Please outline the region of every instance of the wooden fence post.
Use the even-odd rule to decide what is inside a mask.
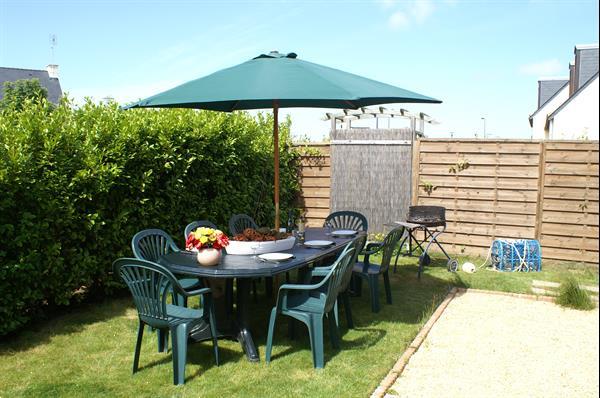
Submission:
[[[542,227],[544,193],[545,177],[546,161],[546,144],[544,140],[541,140],[539,147],[539,172],[538,176],[536,216],[536,222],[535,227],[534,236],[536,240],[541,241]]]
[[[412,183],[411,202],[413,206],[418,205],[419,189],[420,160],[420,150],[421,140],[420,138],[416,138],[413,144],[412,153]]]

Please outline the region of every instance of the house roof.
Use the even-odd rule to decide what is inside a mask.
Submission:
[[[568,80],[550,97],[532,114],[529,117],[530,126],[533,127],[533,119],[536,114],[539,113],[542,108],[558,95],[564,89],[569,85],[569,81]]]
[[[53,103],[58,103],[62,94],[62,92],[58,78],[50,78],[48,72],[44,70],[26,69],[18,68],[0,67],[0,101],[4,96],[4,82],[28,79],[38,79],[41,85],[47,89],[48,93],[48,100]]]
[[[597,73],[592,77],[582,86],[576,91],[562,104],[547,117],[546,126],[550,120],[551,120],[563,109],[575,98],[589,86],[592,82],[598,78],[599,74],[599,72],[595,72]]]

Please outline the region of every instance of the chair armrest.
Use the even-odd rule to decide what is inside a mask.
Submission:
[[[312,269],[309,273],[310,276],[318,276],[325,277],[331,271],[332,267],[333,266],[326,266],[322,267],[316,267]]]
[[[210,288],[205,288],[202,288],[190,291],[186,291],[183,289],[181,289],[184,296],[189,297],[198,295],[203,294],[201,295],[207,294],[211,294],[212,292]]]
[[[279,291],[286,290],[313,290],[317,289],[322,285],[322,281],[317,284],[303,285],[305,284],[284,284],[280,286]]]
[[[276,305],[280,309],[283,302],[284,303],[287,299],[288,292],[293,290],[300,291],[310,291],[317,290],[327,282],[330,277],[331,273],[328,273],[322,280],[315,284],[306,284],[308,285],[300,284],[282,284],[279,288]]]
[[[365,248],[360,254],[363,255],[369,255],[377,253],[383,246],[383,242],[371,242],[367,244]]]
[[[365,250],[360,254],[364,255],[363,262],[363,272],[367,272],[368,268],[370,264],[370,256],[380,251],[383,247],[383,242],[371,242],[367,244]]]
[[[319,266],[308,270],[304,276],[303,279],[302,283],[307,285],[311,283],[312,279],[315,277],[326,277],[329,272],[331,271],[332,267],[333,266]]]

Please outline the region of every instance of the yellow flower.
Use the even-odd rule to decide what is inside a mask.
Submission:
[[[204,244],[208,242],[208,237],[203,235],[203,236],[200,237],[199,240],[202,244]]]

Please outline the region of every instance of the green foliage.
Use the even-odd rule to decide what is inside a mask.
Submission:
[[[560,284],[558,295],[556,299],[556,303],[564,307],[566,307],[581,310],[591,310],[595,308],[595,306],[592,302],[589,295],[585,290],[581,288],[577,280],[572,277],[570,277]]]
[[[425,192],[426,192],[429,197],[433,191],[437,190],[438,187],[433,185],[430,181],[424,180],[422,180],[421,183]]]
[[[464,170],[469,169],[470,165],[469,161],[463,158],[458,160],[456,164],[455,164],[449,168],[449,173],[457,174]]]
[[[25,79],[21,80],[4,82],[4,97],[0,102],[0,110],[14,110],[18,111],[22,109],[27,101],[38,102],[47,99],[47,89],[41,85],[38,79]]]
[[[80,297],[74,291],[109,293],[116,283],[111,274],[111,262],[121,256],[131,256],[130,239],[139,230],[152,227],[165,229],[181,244],[183,229],[191,220],[209,219],[224,229],[231,214],[246,213],[254,217],[260,225],[273,225],[273,176],[272,117],[261,115],[254,119],[246,113],[231,114],[189,110],[121,110],[114,104],[106,106],[88,103],[74,110],[66,101],[49,113],[50,105],[44,101],[39,103],[26,102],[20,112],[8,111],[0,113],[0,275],[0,336],[17,329],[49,305],[66,305]],[[282,215],[287,213],[299,190],[298,171],[300,156],[290,147],[289,122],[280,127],[281,174],[280,178]]]

